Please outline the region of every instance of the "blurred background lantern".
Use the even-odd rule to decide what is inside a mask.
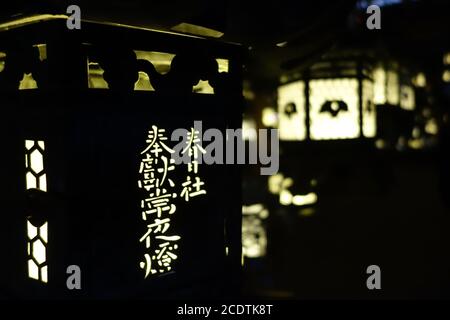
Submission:
[[[371,72],[371,65],[361,55],[350,58],[346,55],[333,55],[324,58],[313,64],[306,70],[300,73],[285,74],[281,79],[282,83],[278,89],[278,110],[280,137],[281,141],[328,140],[368,138],[374,138],[376,133],[376,114],[374,106],[373,78]]]

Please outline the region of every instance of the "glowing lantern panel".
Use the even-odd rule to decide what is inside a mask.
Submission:
[[[358,93],[358,79],[322,79],[320,80],[311,80],[309,84],[310,86],[310,132],[312,140],[333,139],[349,139],[358,137],[360,132],[359,126]]]
[[[279,125],[279,134],[281,140],[305,140],[306,136],[305,117],[305,100],[304,96],[305,84],[303,81],[299,81],[280,86],[278,90]]]

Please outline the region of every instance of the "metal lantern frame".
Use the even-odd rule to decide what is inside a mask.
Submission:
[[[46,59],[33,76],[39,85],[37,89],[17,91],[17,83],[7,83],[0,71],[0,85],[3,114],[0,130],[5,143],[2,150],[2,225],[0,244],[2,253],[0,296],[30,298],[98,298],[119,297],[146,298],[219,296],[235,294],[239,288],[241,261],[241,206],[240,169],[233,165],[204,166],[204,177],[209,185],[208,196],[189,206],[179,204],[179,218],[175,225],[184,236],[184,250],[176,272],[144,279],[138,261],[142,254],[139,244],[142,228],[139,190],[137,185],[140,153],[153,123],[171,132],[175,128],[190,128],[195,120],[202,120],[205,128],[234,129],[241,128],[242,82],[241,46],[197,37],[104,23],[82,22],[81,30],[68,30],[65,19],[47,17],[30,23],[25,20],[9,25],[0,31],[0,50],[11,54],[19,53],[20,59],[28,57],[21,49],[46,44]],[[128,75],[129,65],[122,52],[132,50],[167,52],[179,57],[177,66],[172,63],[171,71],[182,70],[171,78],[156,73],[148,77],[159,85],[151,92],[128,91],[123,85],[136,74]],[[36,236],[34,228],[29,240],[47,244],[46,261],[42,266],[49,268],[35,280],[27,276],[27,261],[33,254],[34,243],[27,249],[26,216],[31,216],[40,228],[46,220],[48,229]],[[115,79],[115,86],[105,90],[88,88],[88,59],[93,54],[110,63],[109,76]],[[82,290],[68,290],[66,285],[68,265],[79,265],[82,271]],[[214,88],[214,94],[192,93],[192,80],[208,80]],[[228,59],[228,73],[211,72],[212,59]],[[20,73],[35,72],[34,65],[28,66],[24,61],[15,65]],[[44,158],[37,166],[29,163],[30,157],[39,158],[39,152]],[[33,183],[45,172],[45,188]],[[28,171],[31,175],[28,182],[25,177]],[[27,182],[33,186],[27,191]]]

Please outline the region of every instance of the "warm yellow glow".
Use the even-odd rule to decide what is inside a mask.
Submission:
[[[391,104],[392,105],[398,105],[400,100],[399,93],[399,76],[397,72],[391,70],[387,72],[386,93],[387,103]]]
[[[171,30],[178,32],[196,35],[198,36],[209,37],[218,38],[222,37],[224,33],[213,29],[201,26],[183,22],[179,24],[172,27]]]
[[[386,102],[386,73],[383,67],[376,67],[373,73],[374,83],[374,103],[377,104],[385,104]]]
[[[306,138],[305,113],[305,100],[304,96],[305,84],[302,80],[295,82],[283,85],[278,88],[278,123],[280,140],[303,140]]]
[[[414,110],[415,108],[415,93],[413,87],[411,86],[402,85],[401,88],[401,95],[400,106],[402,109],[409,110]]]
[[[44,14],[40,14],[38,15],[28,16],[17,19],[3,23],[0,24],[0,30],[7,30],[15,28],[34,23],[42,21],[52,20],[59,19],[66,19],[69,17],[66,15],[58,15]]]
[[[442,80],[445,82],[450,82],[450,70],[445,70],[442,75]]]
[[[262,110],[262,124],[268,127],[276,127],[278,123],[278,118],[277,113],[273,108],[267,107]]]
[[[210,82],[206,80],[200,80],[193,88],[193,92],[203,94],[214,94],[214,90],[212,86],[208,83]]]
[[[419,127],[414,127],[412,132],[412,136],[415,140],[416,139],[420,137],[420,134],[421,132]]]
[[[312,216],[316,211],[317,210],[313,207],[306,207],[308,208],[303,208],[299,210],[299,215],[306,217]]]
[[[38,87],[37,83],[34,79],[32,75],[33,74],[24,74],[23,78],[20,82],[19,86],[19,90],[37,89]]]
[[[280,204],[286,206],[291,204],[292,202],[292,194],[287,190],[281,190],[279,197]]]
[[[426,77],[424,73],[420,72],[412,79],[413,84],[417,87],[421,87],[421,88],[426,86]]]
[[[197,93],[206,94],[214,94],[214,89],[209,83],[209,81],[204,80],[200,80],[198,84],[196,84],[193,88],[193,92]],[[218,64],[218,72],[228,72],[229,63],[227,59],[216,59],[216,60]]]
[[[32,46],[38,49],[39,53],[39,57],[40,61],[43,61],[47,59],[47,48],[46,44],[39,44],[34,46]]]
[[[269,217],[269,213],[268,209],[264,209],[259,212],[259,217],[262,219],[267,219]]]
[[[358,81],[355,79],[323,79],[319,80],[311,80],[309,84],[310,86],[310,132],[312,140],[335,139],[345,139],[358,138],[360,131],[359,127],[358,88]],[[326,103],[331,103],[331,108],[339,103],[336,101],[341,101],[347,106],[347,110],[342,110],[335,114],[331,112],[324,112],[323,108]],[[337,110],[330,110],[336,113]]]
[[[175,54],[162,52],[150,51],[134,50],[137,59],[150,61],[154,66],[157,72],[161,74],[167,74],[170,70],[170,66]],[[139,72],[139,78],[135,85],[135,90],[142,91],[154,91],[154,89],[150,82],[149,77],[145,72]]]
[[[144,270],[144,279],[151,275],[166,273],[172,271],[172,262],[177,259],[178,241],[182,238],[172,233],[171,227],[172,219],[177,209],[177,200],[188,202],[195,198],[206,194],[205,183],[198,175],[198,162],[199,152],[203,152],[199,130],[192,129],[187,133],[186,142],[186,147],[182,150],[182,154],[187,154],[191,160],[186,169],[186,177],[182,183],[178,185],[171,175],[175,168],[175,160],[170,157],[174,151],[167,144],[168,138],[166,130],[153,125],[148,132],[145,146],[140,153],[141,157],[138,185],[142,192],[142,199],[140,203],[142,220],[146,223],[147,230],[138,240],[146,246],[143,255],[143,260],[139,264],[140,268]]]
[[[268,219],[269,213],[263,204],[254,204],[252,205],[242,207],[243,216],[242,225],[242,250],[243,256],[250,258],[258,258],[266,255],[267,239],[266,229],[263,220]]]
[[[0,50],[0,71],[1,73],[4,69],[5,63],[6,54],[5,52],[1,52]]]
[[[292,186],[294,182],[293,178],[287,177],[283,179],[282,184],[282,189],[286,189]]]
[[[445,55],[444,53],[443,60],[444,65],[450,65],[450,53],[446,53]]]
[[[88,87],[92,89],[107,89],[109,88],[108,83],[104,80],[103,75],[104,71],[101,67],[97,62],[93,62],[88,60]]]
[[[274,175],[273,175],[268,178],[268,188],[270,193],[275,194],[279,194],[282,188],[282,183],[284,178],[282,174],[278,173]]]
[[[377,129],[376,124],[376,109],[373,101],[374,99],[374,85],[371,81],[367,80],[363,80],[362,83],[363,88],[362,89],[362,99],[363,121],[363,125],[362,130],[364,137],[370,138],[375,137]]]
[[[381,139],[377,139],[375,142],[375,145],[377,149],[383,149],[387,146],[386,145],[385,141]]]
[[[436,119],[432,118],[434,119],[429,119],[426,123],[425,128],[425,132],[431,135],[437,135],[439,131],[439,128]]]
[[[292,204],[296,205],[297,206],[302,206],[314,204],[317,202],[317,196],[316,194],[312,192],[305,195],[296,195],[292,197]]]
[[[227,59],[222,59],[218,58],[216,60],[218,64],[218,72],[220,73],[225,72],[225,73],[229,72],[229,60]]]
[[[400,89],[399,75],[397,71],[391,70],[386,70],[382,67],[376,67],[373,73],[374,83],[374,104],[385,104],[398,105],[400,101],[400,97],[399,93]]]
[[[412,139],[408,141],[408,146],[413,149],[422,149],[424,147],[424,143],[423,139]]]
[[[242,209],[242,213],[245,215],[257,215],[264,209],[264,205],[262,204],[252,204],[254,205],[247,206],[243,206]]]

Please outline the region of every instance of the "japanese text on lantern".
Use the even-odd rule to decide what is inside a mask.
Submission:
[[[145,192],[145,197],[141,202],[142,220],[148,223],[146,232],[140,239],[140,243],[145,243],[144,261],[140,261],[140,266],[145,272],[145,279],[151,274],[159,274],[172,271],[172,262],[177,259],[178,242],[181,236],[170,233],[171,219],[177,208],[176,203],[177,195],[177,184],[169,177],[175,170],[175,160],[170,157],[174,151],[167,145],[168,138],[164,129],[160,129],[156,126],[152,126],[152,130],[148,131],[147,146],[141,153],[141,161],[139,169],[140,178],[138,182],[138,187]],[[186,147],[182,152],[188,152],[190,159],[188,166],[188,172],[194,174],[193,178],[187,176],[186,181],[181,184],[182,189],[179,196],[187,202],[190,198],[207,193],[203,188],[204,184],[198,176],[198,152],[204,152],[199,144],[198,132],[192,129],[187,135]]]
[[[195,197],[204,194],[206,194],[206,190],[203,189],[204,183],[198,176],[198,171],[199,159],[202,157],[199,157],[199,152],[205,154],[206,150],[202,148],[201,144],[201,140],[199,137],[199,131],[192,128],[188,133],[186,144],[186,147],[182,151],[183,155],[187,152],[190,160],[188,164],[188,175],[182,185],[183,188],[180,195],[185,201],[189,201],[190,197]]]

